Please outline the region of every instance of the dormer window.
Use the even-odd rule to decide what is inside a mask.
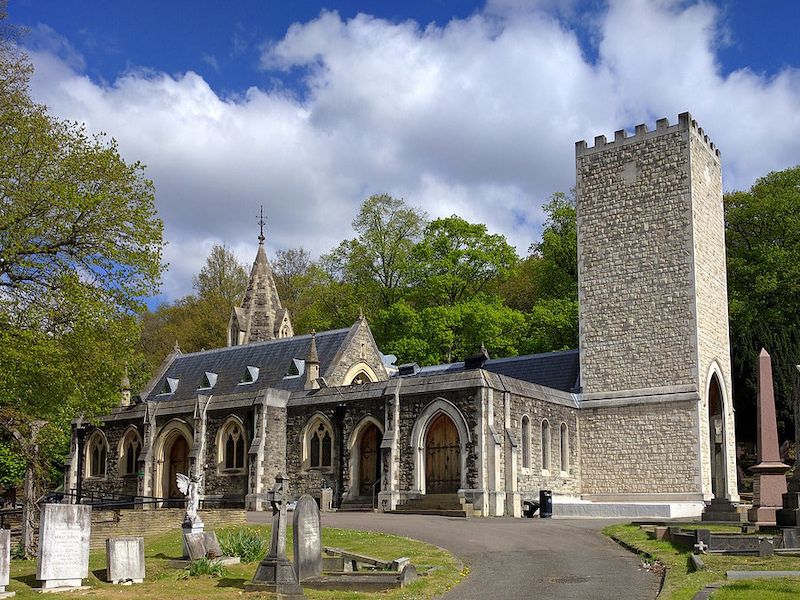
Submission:
[[[304,374],[305,370],[305,360],[296,358],[293,358],[290,366],[288,371],[284,377],[287,378],[294,377],[298,377]]]
[[[216,383],[218,375],[212,372],[205,372],[203,379],[199,388],[197,389],[209,389],[213,388]]]
[[[259,376],[259,368],[252,366],[247,366],[245,371],[240,379],[239,384],[240,385],[250,384],[256,382]]]
[[[166,395],[173,394],[177,389],[179,383],[179,379],[167,377],[161,390],[158,395]]]

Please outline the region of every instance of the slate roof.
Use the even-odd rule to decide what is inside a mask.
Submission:
[[[159,401],[187,400],[196,398],[198,394],[212,394],[216,396],[246,393],[251,390],[255,392],[267,387],[291,390],[302,389],[305,381],[303,376],[283,380],[293,363],[292,359],[306,359],[311,341],[310,334],[291,337],[180,355],[171,363],[144,400]],[[348,335],[350,328],[316,333],[316,344],[320,362],[320,372],[324,374]],[[258,380],[252,384],[238,385],[248,366],[259,367]],[[209,390],[198,389],[202,384],[205,372],[216,373],[218,377],[215,385]],[[177,390],[171,394],[160,394],[167,378],[179,379]]]
[[[579,350],[568,350],[567,351],[553,352],[487,360],[482,366],[484,370],[547,387],[567,392],[575,392],[579,381]],[[421,368],[414,376],[424,376],[439,373],[448,373],[464,370],[464,362],[448,363]]]

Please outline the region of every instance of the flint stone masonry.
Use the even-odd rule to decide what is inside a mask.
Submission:
[[[142,583],[145,576],[144,547],[144,537],[121,537],[107,539],[106,544],[107,566],[107,580],[112,583],[117,584],[129,582],[134,583]]]
[[[7,597],[5,591],[10,579],[10,549],[11,543],[10,534],[10,530],[6,529],[0,529],[0,598]]]
[[[89,545],[91,530],[91,507],[82,505],[45,504],[41,512],[39,535],[39,552],[37,560],[37,579],[42,580],[42,590],[58,588],[81,587],[82,579],[88,577]]]
[[[322,549],[320,525],[320,515],[315,499],[308,495],[302,495],[293,512],[293,537],[294,567],[298,581],[302,582],[308,578],[319,576],[322,571]]]

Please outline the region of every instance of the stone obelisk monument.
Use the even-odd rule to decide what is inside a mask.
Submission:
[[[781,462],[779,449],[772,373],[771,358],[764,348],[759,354],[758,371],[757,415],[757,455],[758,463],[750,469],[755,474],[753,487],[754,491],[753,506],[748,512],[748,520],[756,525],[771,526],[776,525],[776,513],[782,506],[782,496],[788,491],[785,474],[789,466]]]

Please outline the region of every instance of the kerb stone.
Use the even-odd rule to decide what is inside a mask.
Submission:
[[[37,579],[42,581],[42,591],[57,588],[77,588],[82,586],[82,579],[88,577],[89,549],[91,530],[91,507],[82,505],[45,504],[41,512],[39,535],[39,553],[37,561]]]
[[[110,538],[106,539],[107,562],[107,580],[111,583],[117,584],[124,583],[142,583],[145,576],[144,547],[144,537],[121,537],[119,538]]]
[[[293,520],[294,567],[299,582],[301,582],[311,577],[319,576],[322,571],[322,550],[320,526],[320,514],[315,499],[308,495],[302,495],[294,509]]]

